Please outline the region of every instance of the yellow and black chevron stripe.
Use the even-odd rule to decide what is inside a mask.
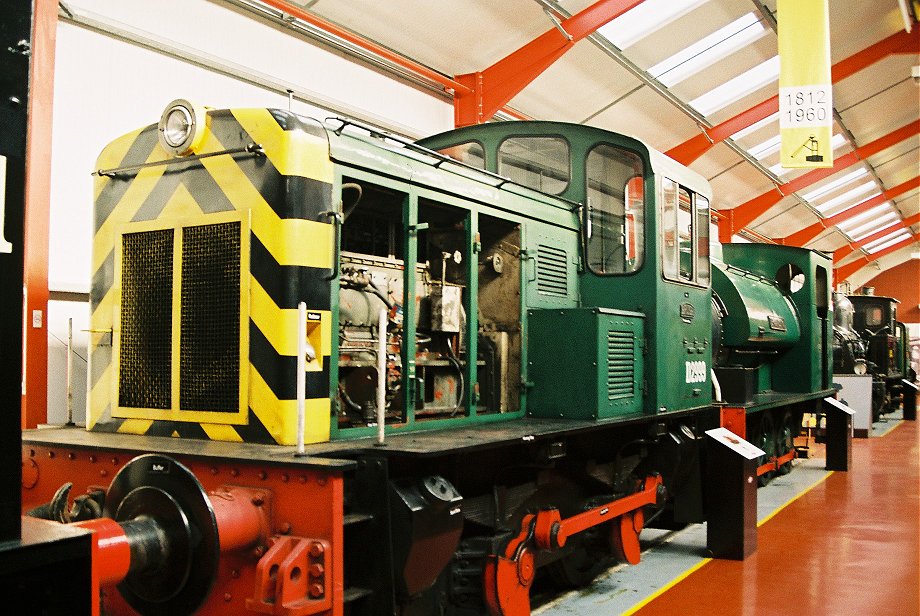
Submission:
[[[331,210],[333,169],[325,131],[283,111],[262,109],[208,111],[204,139],[195,159],[174,158],[160,147],[156,124],[126,135],[104,148],[96,167],[116,171],[96,177],[91,330],[89,430],[260,443],[292,444],[296,442],[296,371],[298,303],[305,300],[309,309],[308,334],[320,356],[308,366],[306,442],[328,441],[330,430],[331,271],[334,248],[334,229],[323,214]],[[237,382],[225,389],[239,387],[238,408],[182,408],[180,350],[185,348],[179,335],[198,325],[180,320],[186,305],[203,302],[182,295],[178,281],[190,261],[181,239],[157,254],[166,262],[161,279],[174,286],[161,297],[172,324],[163,379],[167,393],[159,408],[145,408],[124,395],[121,371],[133,369],[126,362],[148,360],[128,351],[122,335],[133,327],[120,321],[132,314],[122,303],[139,294],[123,287],[125,236],[160,231],[178,239],[206,226],[230,222],[239,230],[239,310],[239,327],[230,329],[239,339],[238,369],[229,373]],[[241,149],[252,144],[260,145],[262,154],[221,152]],[[204,329],[195,336],[181,335],[197,342],[208,337]],[[140,270],[143,284],[153,284],[153,278]],[[218,311],[228,302],[211,298]],[[151,295],[141,290],[141,301]]]

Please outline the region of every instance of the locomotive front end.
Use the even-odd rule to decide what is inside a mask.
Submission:
[[[313,443],[329,439],[329,357],[331,345],[331,274],[333,270],[332,166],[325,130],[283,111],[262,109],[208,111],[180,99],[166,107],[160,122],[124,136],[107,146],[97,161],[93,255],[91,373],[88,425],[90,430],[235,441],[287,444],[296,443],[295,379],[298,322],[297,302],[307,297],[307,333],[314,351],[307,367],[306,440]]]

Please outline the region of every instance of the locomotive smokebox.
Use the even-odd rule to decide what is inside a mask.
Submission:
[[[420,481],[396,480],[391,483],[390,501],[395,580],[396,587],[403,598],[408,598],[421,592],[430,587],[442,570],[450,561],[458,545],[463,526],[462,497],[447,479],[435,475],[427,477]]]

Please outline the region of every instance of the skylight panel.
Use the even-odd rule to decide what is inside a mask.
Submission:
[[[777,135],[759,144],[752,147],[747,151],[755,158],[760,160],[773,154],[779,150],[781,146],[781,137]]]
[[[704,116],[708,115],[777,80],[779,73],[779,56],[774,57],[735,77],[721,85],[689,102],[691,106]]]
[[[852,241],[860,241],[876,233],[892,227],[898,224],[897,216],[892,212],[890,216],[886,216],[881,219],[874,220],[859,227],[860,231],[849,234]]]
[[[776,112],[737,132],[731,135],[731,139],[736,141],[774,122],[778,121],[779,112]]]
[[[724,58],[765,35],[767,31],[756,15],[752,12],[745,15],[650,68],[648,72],[666,87],[670,87]]]
[[[816,209],[823,214],[842,204],[850,202],[874,190],[875,192],[865,198],[872,198],[881,194],[877,189],[877,185],[873,179],[846,192],[823,203],[815,205]],[[844,210],[855,205],[858,203],[850,203]]]
[[[907,238],[911,237],[911,235],[906,229],[902,229],[894,234],[886,236],[863,247],[869,254],[873,254],[891,246]]]
[[[800,196],[804,199],[810,202],[841,187],[862,177],[868,175],[868,171],[864,168],[860,168],[832,181],[822,185],[816,189]]]
[[[597,30],[598,34],[602,35],[622,50],[627,48],[643,38],[693,10],[709,0],[645,0],[642,4],[638,5]]]
[[[793,168],[789,168],[783,167],[781,163],[778,163],[768,168],[770,172],[779,177],[780,177],[793,170]]]
[[[855,232],[854,226],[858,225],[872,217],[878,216],[885,212],[889,211],[890,207],[890,202],[886,202],[867,211],[851,217],[837,225],[840,228],[846,232],[849,229]]]

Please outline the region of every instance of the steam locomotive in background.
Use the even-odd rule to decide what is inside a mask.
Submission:
[[[831,391],[832,345],[831,261],[807,249],[769,245],[729,245],[710,255],[710,186],[702,177],[631,137],[586,126],[547,122],[498,123],[460,129],[411,143],[344,119],[315,122],[278,109],[205,110],[180,100],[169,105],[159,122],[114,140],[99,156],[96,175],[88,429],[33,430],[23,435],[23,503],[33,514],[94,529],[98,538],[96,568],[104,610],[110,614],[527,614],[532,581],[542,574],[567,587],[584,585],[613,561],[639,562],[639,532],[652,518],[674,524],[702,521],[716,504],[704,499],[703,431],[725,425],[765,450],[758,473],[765,479],[789,469],[803,412],[813,412]]]
[[[897,299],[869,294],[847,295],[837,293],[834,299],[834,344],[833,353],[835,374],[872,375],[872,418],[874,422],[884,414],[896,411],[900,406],[903,398],[904,388],[903,380],[914,382],[917,376],[910,364],[910,349],[908,333],[905,324],[897,320]]]

